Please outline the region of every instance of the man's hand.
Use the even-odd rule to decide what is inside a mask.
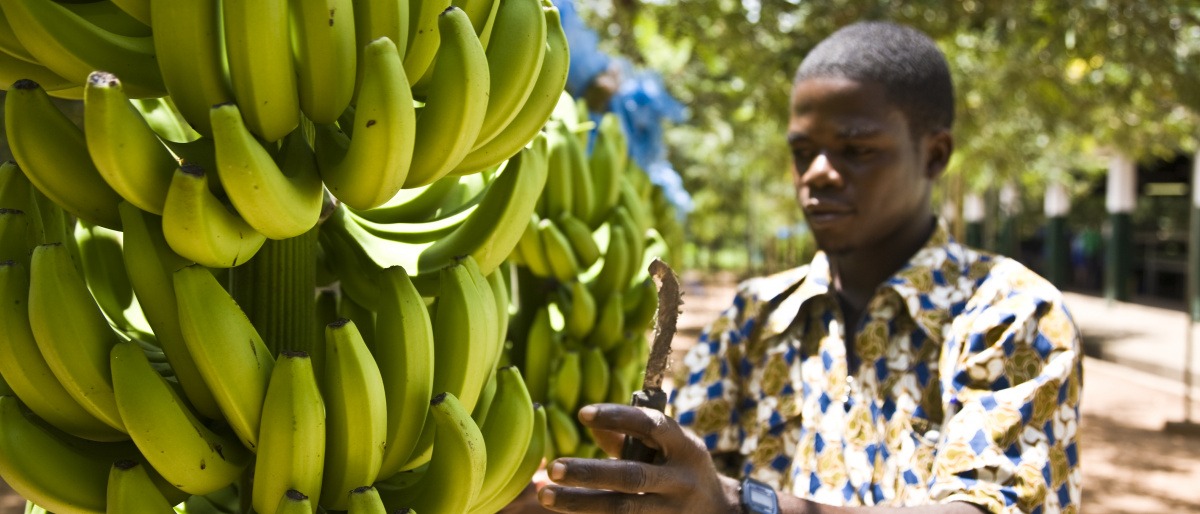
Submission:
[[[562,458],[550,463],[548,475],[555,483],[540,489],[539,499],[544,506],[557,512],[617,512],[633,514],[670,513],[704,514],[709,513],[727,514],[740,512],[737,481],[718,473],[704,444],[692,434],[684,431],[674,420],[657,411],[613,404],[600,404],[583,407],[578,415],[581,422],[595,432],[597,442],[609,455],[619,455],[622,435],[629,435],[640,439],[648,446],[659,450],[661,461],[653,464],[611,459],[605,460]]]

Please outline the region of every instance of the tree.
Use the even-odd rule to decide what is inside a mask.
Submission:
[[[920,0],[901,3],[887,0],[830,0],[819,2],[796,0],[595,0],[579,3],[582,15],[607,38],[609,50],[662,73],[671,92],[691,109],[691,120],[668,133],[671,158],[701,207],[692,215],[693,239],[704,245],[745,243],[741,230],[755,231],[760,239],[798,217],[787,175],[788,154],[784,134],[791,76],[805,53],[835,29],[861,19],[886,19],[915,26],[931,35],[947,55],[957,87],[956,157],[945,183],[980,192],[1012,179],[1036,192],[1049,179],[1069,180],[1069,173],[1102,173],[1105,152],[1119,151],[1146,160],[1195,150],[1200,108],[1200,3],[1180,1],[1115,0],[1002,2],[975,0]],[[752,208],[755,219],[744,219]]]

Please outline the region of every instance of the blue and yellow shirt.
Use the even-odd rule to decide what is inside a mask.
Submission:
[[[768,482],[781,491],[827,504],[908,506],[959,501],[975,503],[994,513],[1039,513],[1078,512],[1081,490],[1078,438],[1082,365],[1081,340],[1057,289],[1015,260],[970,249],[955,242],[940,223],[926,245],[873,295],[856,330],[847,331],[833,290],[828,260],[820,252],[809,265],[741,284],[732,306],[711,324],[685,358],[672,399],[672,412],[681,425],[699,435],[712,453],[733,454],[740,468],[726,471]],[[855,337],[848,352],[847,333]]]

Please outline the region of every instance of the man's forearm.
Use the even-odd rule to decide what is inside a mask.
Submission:
[[[827,505],[785,494],[778,494],[781,514],[979,514],[987,512],[982,508],[971,503],[959,502],[954,502],[946,504],[912,507],[844,507]]]

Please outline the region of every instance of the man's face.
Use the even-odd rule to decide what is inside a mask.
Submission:
[[[930,143],[930,136],[913,139],[906,116],[898,109],[889,104],[882,86],[843,78],[818,78],[802,80],[793,88],[787,138],[793,155],[792,176],[798,201],[820,248],[829,254],[840,254],[873,247],[914,223],[930,223],[932,215],[928,204],[931,181],[940,173],[948,154],[931,160],[930,153],[939,149]]]

